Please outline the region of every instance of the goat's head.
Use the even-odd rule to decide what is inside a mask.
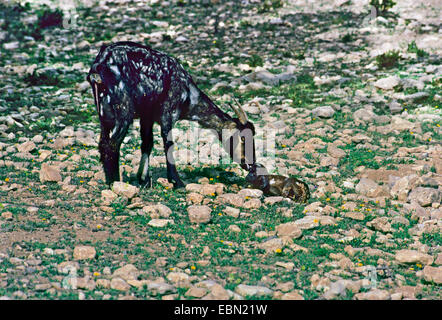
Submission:
[[[224,129],[227,129],[223,135],[224,147],[234,161],[241,164],[242,169],[249,170],[254,165],[256,161],[254,137],[255,133],[255,127],[247,118],[246,114],[239,104],[237,107],[230,105],[238,118],[232,118],[231,122],[225,124]]]

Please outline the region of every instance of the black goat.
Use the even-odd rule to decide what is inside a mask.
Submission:
[[[255,133],[253,124],[247,121],[246,113],[240,108],[233,108],[238,118],[233,118],[216,106],[195,84],[191,77],[176,59],[149,47],[132,42],[119,42],[102,46],[89,72],[87,79],[91,85],[101,125],[99,148],[107,185],[119,180],[119,154],[121,144],[134,118],[140,118],[142,142],[141,146],[142,156],[138,172],[138,179],[141,186],[151,187],[151,179],[149,173],[149,158],[153,145],[152,127],[155,122],[160,123],[167,163],[167,178],[176,188],[185,186],[178,175],[172,153],[173,141],[169,135],[175,122],[182,119],[197,121],[202,127],[215,130],[224,147],[235,162],[240,163],[242,168],[246,170],[255,162],[255,149],[253,137]],[[225,130],[236,131],[226,139]]]

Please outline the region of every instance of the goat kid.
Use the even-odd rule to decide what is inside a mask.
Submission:
[[[255,163],[250,167],[250,171],[245,180],[255,188],[263,190],[264,194],[271,196],[281,196],[293,199],[294,201],[303,203],[307,202],[310,197],[310,193],[308,185],[304,182],[292,177],[287,177],[279,175],[269,175],[264,166],[258,163]]]
[[[90,69],[87,79],[91,86],[101,126],[99,149],[107,185],[119,180],[119,156],[121,144],[133,120],[139,117],[142,142],[141,146],[142,156],[137,176],[141,187],[151,187],[151,178],[149,172],[149,157],[153,147],[153,134],[152,129],[155,122],[160,124],[167,162],[167,179],[177,187],[185,186],[178,175],[173,156],[173,142],[171,138],[171,130],[176,121],[184,119],[196,121],[204,128],[213,129],[223,143],[223,147],[234,161],[239,163],[243,169],[248,170],[255,161],[255,146],[253,138],[255,131],[253,124],[247,120],[247,116],[240,106],[236,108],[232,107],[238,118],[233,118],[215,105],[195,84],[191,77],[176,59],[149,47],[132,42],[115,42],[117,43],[102,46]],[[226,138],[226,131],[231,132]]]

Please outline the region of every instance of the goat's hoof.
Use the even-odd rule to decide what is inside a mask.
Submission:
[[[185,188],[186,185],[181,181],[173,183],[174,187],[174,189],[178,189]]]
[[[151,179],[148,179],[144,181],[140,180],[138,182],[140,189],[144,189],[147,188],[145,189],[151,188],[152,184],[152,183]]]

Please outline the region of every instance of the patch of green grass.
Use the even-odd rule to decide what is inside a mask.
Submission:
[[[399,51],[395,50],[390,50],[376,57],[376,62],[377,66],[381,69],[389,69],[397,66],[400,58],[400,54]]]

